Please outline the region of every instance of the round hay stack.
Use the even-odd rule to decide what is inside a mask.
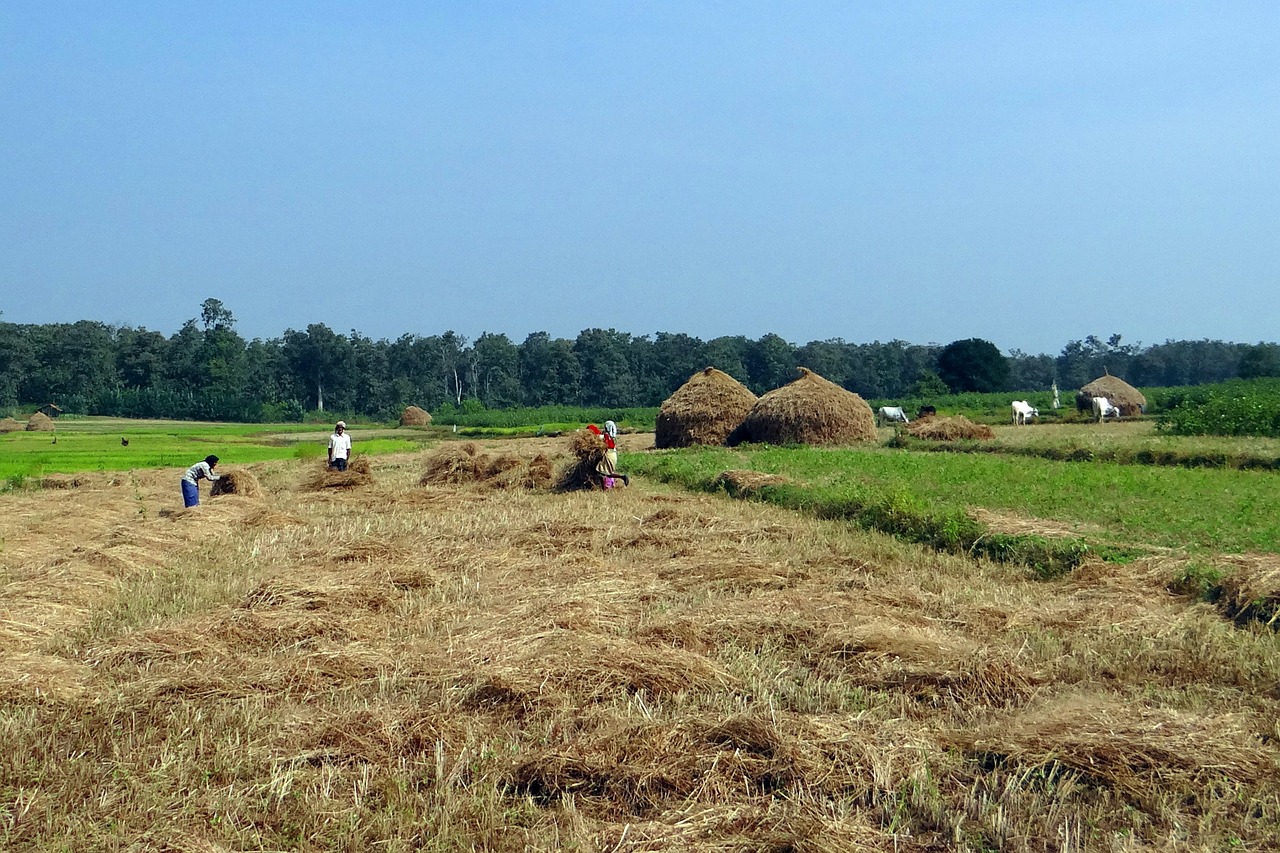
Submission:
[[[727,441],[731,444],[746,442],[778,444],[836,445],[878,441],[873,411],[862,397],[835,384],[806,368],[800,366],[798,379],[762,396],[753,406],[741,425]]]
[[[403,427],[414,427],[427,426],[432,423],[432,416],[426,411],[416,406],[410,406],[405,408],[400,417],[399,425]]]
[[[55,427],[53,420],[41,412],[36,412],[29,419],[26,426],[26,431],[53,431]]]
[[[20,421],[10,416],[0,420],[0,433],[5,433],[23,430],[23,426]]]
[[[245,497],[255,497],[260,495],[262,490],[260,484],[255,475],[246,470],[232,470],[222,472],[216,480],[212,481],[210,496],[237,495]]]
[[[1117,377],[1107,374],[1085,385],[1077,392],[1076,401],[1077,409],[1081,411],[1091,411],[1093,397],[1105,397],[1114,405],[1119,408],[1122,416],[1129,417],[1143,414],[1147,402],[1145,396],[1135,388]]]
[[[654,447],[659,448],[673,448],[697,445],[723,445],[734,430],[740,425],[757,401],[757,396],[731,376],[713,367],[708,367],[694,375],[661,404],[656,421]]]

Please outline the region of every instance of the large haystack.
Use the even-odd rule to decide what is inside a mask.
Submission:
[[[424,410],[416,406],[408,406],[402,413],[398,424],[403,427],[412,427],[427,426],[432,423],[432,416]]]
[[[24,430],[21,422],[11,416],[0,419],[0,433],[5,433]]]
[[[1114,405],[1119,408],[1122,416],[1129,417],[1139,415],[1145,411],[1147,399],[1137,389],[1117,377],[1107,374],[1082,387],[1076,395],[1077,410],[1089,412],[1092,407],[1092,397],[1105,397]]]
[[[740,426],[728,440],[731,445],[746,442],[780,444],[840,445],[878,441],[873,411],[862,397],[835,384],[804,367],[799,367],[800,376],[789,384],[769,392],[756,402]]]
[[[994,430],[990,426],[973,422],[961,415],[940,418],[931,416],[913,422],[905,428],[907,433],[917,438],[935,441],[948,441],[964,439],[990,440],[995,438]]]
[[[752,392],[731,376],[713,367],[708,367],[694,375],[662,403],[656,421],[654,447],[659,448],[672,448],[696,445],[723,445],[731,434],[742,422],[758,399]]]
[[[351,460],[346,471],[340,471],[328,468],[327,463],[322,464],[305,483],[303,487],[311,491],[319,491],[329,488],[343,489],[368,485],[374,482],[370,466],[366,457],[361,456]]]
[[[55,427],[53,420],[41,412],[37,412],[32,415],[28,421],[25,429],[28,431],[53,431]]]

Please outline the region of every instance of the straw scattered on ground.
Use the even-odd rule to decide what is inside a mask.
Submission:
[[[972,440],[989,440],[995,437],[994,430],[989,425],[976,423],[961,415],[946,417],[930,417],[917,420],[905,426],[906,432],[919,439],[935,441]]]
[[[360,456],[350,460],[346,471],[341,471],[329,468],[327,463],[322,463],[322,467],[314,469],[303,485],[305,491],[320,491],[328,489],[349,489],[371,485],[374,481],[370,464],[366,457]]]

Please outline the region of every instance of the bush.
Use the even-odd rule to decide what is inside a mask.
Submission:
[[[1171,390],[1161,395],[1162,415],[1157,425],[1160,430],[1179,435],[1206,435],[1280,437],[1280,379],[1235,380],[1220,384]]]

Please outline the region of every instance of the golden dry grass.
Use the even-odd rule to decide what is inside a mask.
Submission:
[[[1164,850],[1269,849],[1279,829],[1280,657],[1276,633],[1252,621],[1240,629],[1213,608],[1170,594],[1164,557],[1122,565],[1092,563],[1059,581],[1034,581],[1013,567],[956,559],[758,503],[672,492],[650,484],[607,493],[477,489],[470,483],[422,483],[422,455],[379,458],[376,480],[360,490],[298,489],[302,462],[263,465],[259,498],[229,495],[183,512],[175,472],[139,473],[94,488],[0,494],[0,845],[7,849],[348,850]],[[1275,591],[1275,565],[1240,556],[1243,597]],[[500,459],[510,460],[497,445],[478,444],[472,456]]]
[[[661,404],[656,419],[654,446],[658,448],[670,448],[697,445],[722,445],[742,422],[757,400],[756,395],[731,376],[713,367],[708,367],[694,375]]]
[[[330,468],[323,461],[319,467],[314,467],[304,482],[302,488],[309,491],[321,491],[331,489],[349,489],[366,486],[373,484],[373,474],[368,458],[362,456],[351,459],[346,470],[342,471]]]
[[[940,417],[928,416],[915,421],[905,427],[906,431],[914,437],[926,440],[947,441],[962,439],[974,439],[987,440],[995,438],[995,432],[990,426],[973,422],[962,415],[948,417]]]
[[[873,411],[864,399],[802,366],[797,379],[760,397],[754,404],[728,440],[730,444],[746,442],[778,444],[839,445],[878,441]]]

